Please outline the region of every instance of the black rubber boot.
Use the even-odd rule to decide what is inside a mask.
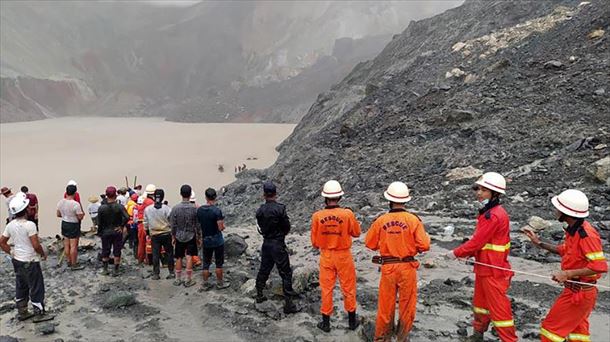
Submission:
[[[33,321],[34,323],[38,323],[47,321],[55,319],[54,318],[54,316],[52,315],[47,314],[45,310],[40,310],[38,307],[34,306],[34,311],[35,315]]]
[[[17,319],[20,321],[23,321],[28,319],[34,316],[34,313],[30,312],[28,309],[28,301],[26,300],[22,300],[16,303],[16,304],[18,311]]]
[[[257,289],[256,303],[261,303],[267,300],[267,298],[263,293],[263,289],[257,288],[256,291]]]
[[[102,275],[109,275],[108,266],[108,261],[103,261]]]
[[[120,265],[116,264],[115,263],[114,268],[112,275],[114,277],[118,277],[120,275],[120,271],[119,266]]]
[[[466,338],[465,342],[483,342],[484,340],[484,334],[476,331],[474,331],[472,335]]]
[[[323,331],[328,333],[329,332],[331,331],[330,322],[330,316],[326,315],[322,315],[322,321],[320,321],[317,325],[318,328]]]
[[[287,297],[298,298],[300,295],[295,291],[291,288],[290,289],[286,289],[283,291],[285,296]]]
[[[354,312],[348,312],[348,317],[349,329],[351,330],[355,330],[359,325],[357,318],[355,310]]]
[[[283,310],[285,314],[290,314],[299,312],[298,308],[297,307],[290,298],[287,298],[285,301],[284,309]]]

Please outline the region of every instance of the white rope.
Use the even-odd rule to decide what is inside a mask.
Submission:
[[[480,262],[478,261],[462,258],[456,258],[457,261],[461,261],[465,263],[476,264],[505,271],[513,272],[517,274],[521,274],[536,277],[545,279],[549,279],[548,275],[542,275],[534,273],[512,269],[505,268],[498,266]],[[607,286],[599,284],[595,284],[583,282],[572,280],[565,280],[568,282],[581,285],[592,286],[605,289],[610,289],[610,286]],[[436,254],[440,256],[446,254],[441,252],[428,252],[423,255]]]
[[[549,277],[545,275],[541,275],[529,272],[512,269],[505,268],[489,264],[476,261],[468,260],[459,258],[456,260],[460,260],[468,263],[472,263],[484,266],[501,270],[513,272],[519,274],[537,277],[547,279],[549,279]],[[599,288],[610,289],[610,286],[607,286],[599,284],[595,284],[584,282],[577,281],[573,280],[565,280],[568,282],[581,285],[594,286]]]

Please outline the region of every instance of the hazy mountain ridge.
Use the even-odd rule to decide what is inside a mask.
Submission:
[[[58,1],[54,2],[3,2],[0,70],[5,86],[0,94],[3,122],[44,117],[43,110],[52,115],[165,116],[172,120],[189,121],[298,121],[318,93],[341,79],[354,63],[374,56],[387,41],[389,35],[399,31],[411,18],[419,18],[456,4],[446,2],[428,4],[367,2],[341,3],[325,1],[314,4],[254,2],[202,2],[189,7],[158,7],[139,3],[111,2],[101,3]],[[330,74],[315,74],[317,64],[332,53],[336,38],[355,38],[353,45],[363,44],[350,59],[339,60]],[[298,101],[286,104],[270,102],[264,105],[266,98],[252,97],[258,94],[265,95],[265,86],[273,87],[303,74],[308,74],[310,79],[284,96]],[[24,83],[35,83],[43,94],[32,94],[29,88],[19,87]],[[81,96],[81,91],[65,93],[64,88],[81,89],[89,96]],[[291,89],[290,84],[279,88]]]

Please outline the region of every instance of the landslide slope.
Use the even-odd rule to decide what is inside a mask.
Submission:
[[[610,93],[608,33],[610,21],[610,4],[606,1],[587,2],[556,0],[552,1],[471,1],[431,18],[411,23],[402,34],[396,36],[374,60],[357,65],[348,76],[328,92],[321,94],[290,137],[279,146],[280,158],[270,169],[241,172],[236,182],[228,186],[225,201],[228,213],[239,221],[251,221],[254,209],[260,202],[261,181],[273,178],[281,192],[280,200],[287,203],[299,230],[307,229],[310,213],[321,206],[320,189],[327,179],[338,179],[346,191],[345,201],[366,223],[385,207],[381,194],[390,182],[401,179],[411,187],[414,200],[408,204],[419,212],[458,217],[472,217],[476,208],[470,187],[475,178],[450,179],[446,176],[452,169],[470,166],[479,170],[501,172],[509,178],[507,206],[513,220],[523,220],[534,214],[551,218],[550,196],[568,187],[583,189],[591,199],[592,219],[602,226],[610,219],[608,172],[610,133]]]

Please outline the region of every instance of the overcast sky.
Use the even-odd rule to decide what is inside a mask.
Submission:
[[[202,1],[200,0],[145,0],[155,5],[164,6],[187,6]]]

